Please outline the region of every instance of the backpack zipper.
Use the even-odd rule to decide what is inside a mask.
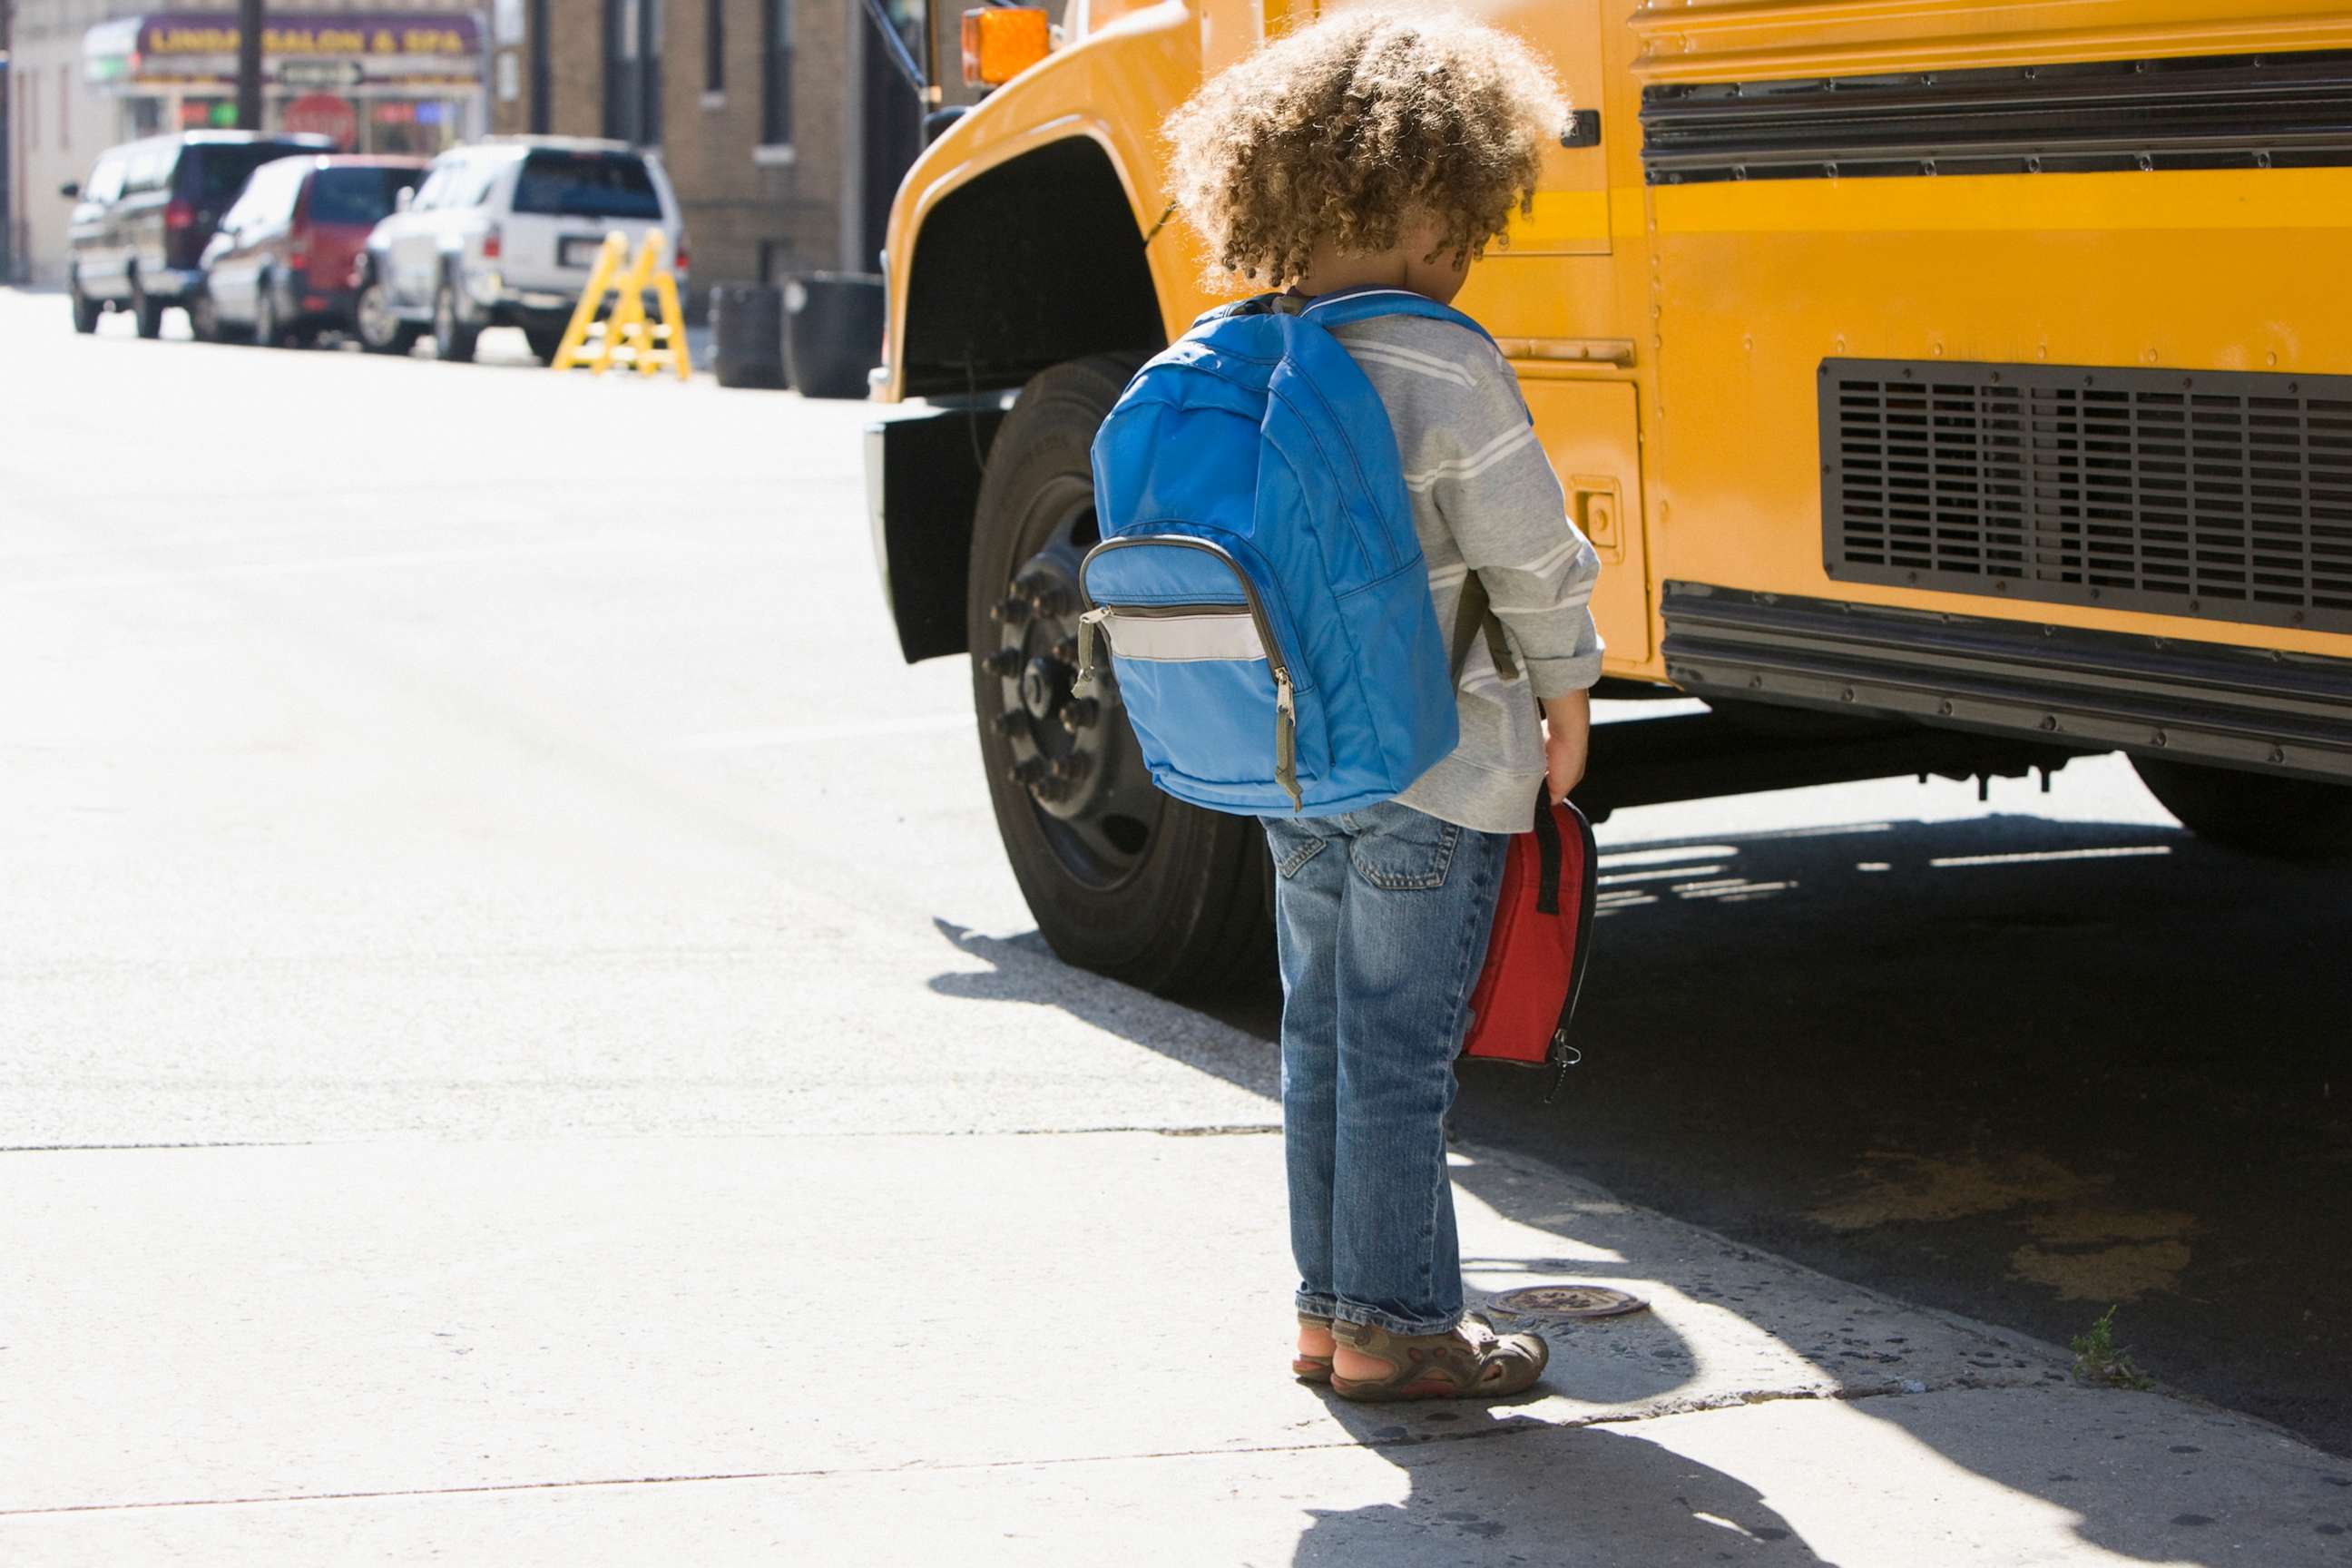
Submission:
[[[1257,628],[1276,685],[1276,713],[1275,743],[1276,780],[1292,801],[1295,814],[1303,810],[1303,796],[1296,776],[1296,705],[1292,676],[1273,624],[1255,584],[1230,552],[1207,541],[1175,535],[1144,535],[1108,540],[1096,545],[1081,563],[1080,583],[1085,583],[1085,567],[1097,556],[1116,549],[1141,545],[1161,545],[1201,550],[1223,563],[1243,592],[1245,607]],[[1100,606],[1081,616],[1078,640],[1079,671],[1073,683],[1073,691],[1088,690],[1095,679],[1095,644],[1101,622],[1114,612],[1112,606]],[[1230,605],[1139,606],[1117,613],[1150,616],[1213,612],[1232,613]]]

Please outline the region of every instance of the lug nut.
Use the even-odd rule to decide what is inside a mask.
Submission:
[[[1090,698],[1076,698],[1066,703],[1060,713],[1061,721],[1066,730],[1075,733],[1093,726],[1099,719],[1099,701]]]
[[[1085,755],[1071,753],[1055,759],[1052,764],[1052,773],[1055,778],[1075,782],[1084,779],[1089,770],[1089,761]]]
[[[983,661],[986,667],[1000,677],[1010,678],[1019,674],[1025,662],[1023,652],[1018,647],[1007,647],[999,649]]]
[[[1023,760],[1008,768],[1005,773],[1008,782],[1020,785],[1034,785],[1046,775],[1050,766],[1043,757],[1033,756]]]
[[[999,713],[991,722],[995,732],[1003,736],[1011,736],[1019,730],[1025,716],[1023,710],[1016,709]]]
[[[990,614],[992,621],[1000,624],[1020,625],[1028,619],[1032,607],[1028,600],[1015,596],[1008,596],[992,608]]]

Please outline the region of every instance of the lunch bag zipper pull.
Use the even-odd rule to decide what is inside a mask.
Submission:
[[[1276,719],[1276,774],[1277,782],[1292,800],[1295,814],[1303,810],[1303,797],[1297,780],[1296,763],[1296,712],[1291,679],[1286,668],[1276,667],[1275,670]]]
[[[1083,695],[1091,689],[1096,680],[1096,649],[1099,625],[1110,613],[1108,607],[1099,607],[1081,615],[1076,639],[1077,671],[1070,687],[1073,694]]]

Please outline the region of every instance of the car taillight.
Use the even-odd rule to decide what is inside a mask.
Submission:
[[[288,255],[289,266],[296,271],[307,271],[311,262],[311,243],[310,236],[305,234],[295,237],[289,244]]]
[[[481,256],[486,260],[497,260],[502,257],[502,237],[499,229],[494,226],[488,229],[483,236],[481,246]]]
[[[192,204],[183,201],[173,201],[168,204],[164,212],[164,225],[167,229],[174,232],[187,230],[194,226],[194,209]]]
[[[690,259],[688,247],[684,237],[680,236],[675,258],[674,271],[682,276],[690,272]]]

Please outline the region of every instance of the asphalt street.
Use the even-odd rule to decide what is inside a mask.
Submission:
[[[881,609],[866,532],[859,434],[873,410],[715,387],[554,376],[489,335],[480,366],[135,340],[121,320],[77,340],[60,297],[0,292],[0,1180],[44,1216],[11,1250],[69,1267],[78,1214],[114,1248],[89,1270],[135,1295],[140,1252],[205,1219],[167,1201],[213,1180],[252,1199],[223,1245],[266,1250],[283,1149],[430,1173],[444,1148],[609,1138],[615,1173],[725,1163],[737,1139],[834,1139],[874,1152],[947,1133],[1266,1130],[1275,1003],[1263,989],[1183,1009],[1063,970],[1045,954],[996,847],[958,660],[904,667]],[[1897,781],[1623,811],[1601,828],[1610,881],[1570,1097],[1545,1110],[1512,1077],[1474,1072],[1456,1117],[1462,1137],[1870,1290],[2060,1343],[2108,1308],[2138,1364],[2168,1385],[2352,1455],[2352,1271],[2342,1238],[2352,1184],[2352,978],[2340,955],[2347,874],[2248,861],[2186,837],[2112,757],[1991,788]],[[130,1212],[76,1198],[60,1162],[126,1151],[240,1166],[183,1165]],[[911,1252],[853,1288],[910,1303],[954,1289]],[[429,1214],[489,1226],[505,1198],[452,1179]],[[562,1250],[594,1226],[589,1205],[522,1249]],[[520,1154],[483,1180],[546,1181]],[[807,1190],[852,1202],[814,1168]]]

